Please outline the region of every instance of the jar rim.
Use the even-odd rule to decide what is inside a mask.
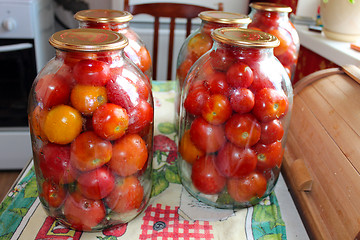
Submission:
[[[274,48],[279,46],[280,42],[277,37],[271,34],[264,32],[256,30],[250,29],[234,28],[227,27],[223,28],[219,28],[214,30],[211,35],[214,40],[218,42],[239,46],[245,47],[262,48]]]
[[[292,8],[286,5],[282,4],[266,2],[253,2],[255,3],[250,3],[250,7],[255,9],[260,10],[276,12],[285,12],[289,13],[292,12]]]
[[[198,15],[200,19],[204,20],[205,21],[218,23],[231,24],[237,24],[235,23],[242,24],[248,24],[252,21],[250,17],[249,16],[244,14],[227,12],[221,11],[203,11]]]
[[[75,19],[82,22],[87,21],[91,22],[110,23],[119,23],[128,22],[133,19],[133,15],[130,13],[126,11],[113,10],[109,9],[89,9],[87,10],[82,10],[77,12],[74,16]]]
[[[69,29],[60,31],[55,33],[49,38],[49,42],[54,48],[62,50],[67,50],[71,51],[74,50],[84,52],[91,52],[106,51],[117,50],[122,49],[128,45],[128,39],[123,35],[119,33],[108,30],[99,29],[81,28],[76,29]]]

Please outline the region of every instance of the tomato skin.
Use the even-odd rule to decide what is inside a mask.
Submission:
[[[77,83],[86,85],[103,86],[107,83],[110,78],[110,68],[108,64],[102,61],[95,60],[91,59],[83,59],[85,60],[81,60],[74,65],[73,72],[74,79],[75,79]]]
[[[247,113],[245,114],[233,114],[230,119],[226,122],[225,126],[225,130],[226,138],[237,146],[242,147],[250,147],[254,145],[258,142],[260,138],[261,130],[260,124],[252,114]]]
[[[147,49],[143,46],[142,46],[137,53],[137,55],[140,59],[140,63],[138,64],[137,64],[141,71],[144,72],[148,71],[150,69],[152,62],[151,63],[151,58],[150,54]]]
[[[102,167],[98,168],[91,171],[80,174],[77,180],[78,184],[79,191],[86,197],[90,199],[97,200],[101,199],[105,197],[110,194],[113,189],[115,185],[115,179],[113,175],[106,165]]]
[[[252,84],[253,80],[253,73],[250,67],[244,63],[240,62],[236,62],[231,65],[226,74],[227,78],[227,82],[232,86],[237,88],[239,87],[243,88],[247,88]]]
[[[233,199],[238,202],[248,202],[253,200],[256,198],[260,198],[265,194],[267,187],[267,182],[265,177],[260,173],[256,171],[254,171],[244,177],[240,178],[232,178],[228,179],[227,184],[227,186],[228,192]]]
[[[207,155],[197,159],[192,165],[192,169],[191,178],[194,185],[199,191],[205,194],[214,194],[218,193],[222,191],[226,184],[226,178],[220,174],[216,167],[214,162],[216,157],[213,155]]]
[[[207,76],[206,82],[206,86],[207,85],[211,94],[221,94],[227,96],[229,95],[229,89],[230,89],[229,85],[226,80],[226,74],[222,72],[217,71]]]
[[[39,164],[41,172],[44,178],[49,181],[53,182],[57,184],[63,184],[70,183],[75,181],[74,176],[74,170],[71,165],[70,158],[70,147],[67,145],[61,145],[49,143],[45,145],[40,149],[39,158]]]
[[[289,104],[287,96],[281,91],[269,88],[265,88],[258,91],[255,95],[255,104],[252,112],[260,122],[267,122],[272,120],[283,116],[287,113]]]
[[[214,125],[207,122],[201,117],[197,117],[192,123],[190,129],[190,136],[192,141],[195,145],[197,147],[202,151],[208,153],[212,153],[217,151],[224,145],[226,140],[223,125]]]
[[[227,142],[224,146],[219,152],[214,163],[221,174],[227,177],[242,177],[246,175],[255,170],[257,162],[256,155],[254,151],[250,148],[240,148],[229,142]]]
[[[284,134],[284,130],[283,127],[281,123],[278,119],[274,119],[274,120],[267,122],[265,122],[261,123],[261,134],[259,142],[264,144],[268,144],[272,143],[276,141],[280,141],[282,138]]]
[[[280,165],[282,161],[283,153],[284,151],[282,147],[281,142],[274,142],[272,143],[267,145],[258,143],[253,148],[256,153],[257,160],[257,164],[256,168],[261,171],[265,171],[271,169],[276,166],[280,167]]]
[[[140,132],[152,123],[153,119],[154,113],[153,107],[146,101],[142,99],[139,102],[139,104],[132,108],[128,110],[129,121],[128,132],[131,133],[138,133]]]
[[[88,85],[82,85],[78,84],[72,89],[70,97],[72,106],[78,110],[83,114],[86,115],[90,115],[100,106],[106,103],[107,103],[107,96],[105,87],[94,86]]]
[[[188,113],[195,115],[201,115],[202,108],[203,108],[205,104],[208,100],[210,96],[209,92],[208,91],[203,84],[199,84],[195,86],[192,86],[184,102],[184,107]]]
[[[200,57],[204,54],[209,50],[211,49],[213,41],[212,40],[210,36],[201,34],[202,33],[198,33],[189,40],[187,48],[187,52],[191,55],[195,56],[196,59]]]
[[[191,140],[190,134],[190,130],[186,130],[180,141],[179,146],[179,153],[180,153],[182,158],[189,163],[192,164],[194,163],[196,159],[205,155],[205,152],[204,152],[197,148]]]
[[[125,109],[115,104],[111,103],[107,103],[97,108],[93,115],[92,119],[94,131],[101,137],[108,140],[114,140],[118,139],[123,136],[128,128],[129,121],[129,117]]]
[[[180,89],[181,89],[184,83],[184,81],[191,67],[195,62],[194,58],[188,57],[184,59],[182,63],[180,63],[179,67],[177,69],[177,76],[179,80],[180,84]]]
[[[202,116],[207,122],[212,124],[217,125],[224,123],[231,115],[232,113],[232,109],[230,105],[230,103],[227,97],[223,95],[219,94],[215,94],[210,96],[208,100],[204,105],[203,109],[202,110]]]
[[[144,195],[144,190],[139,180],[134,176],[129,176],[124,178],[117,182],[114,189],[105,199],[106,204],[114,211],[118,213],[125,213],[135,209],[139,209],[142,203]]]
[[[233,110],[238,113],[247,113],[251,111],[254,106],[255,102],[255,97],[251,90],[250,90],[246,88],[237,88],[231,93],[230,98],[230,103]]]
[[[148,156],[148,152],[145,141],[137,134],[127,134],[116,141],[113,146],[113,150],[112,157],[108,164],[111,169],[116,173],[121,176],[128,176],[133,174],[142,169],[147,161]]]
[[[60,104],[64,104],[68,103],[70,96],[70,87],[66,79],[61,76],[57,74],[49,74],[42,77],[37,83],[35,89],[36,97],[37,101],[42,103],[45,108],[49,108]]]
[[[64,205],[64,214],[67,221],[71,226],[73,228],[80,231],[89,231],[96,226],[105,218],[106,214],[105,206],[101,200],[94,200],[88,199],[83,196],[78,192],[74,192],[66,198]]]
[[[46,181],[44,181],[42,185],[42,187],[40,195],[47,203],[49,207],[56,208],[60,207],[63,203],[65,199],[67,193],[62,185],[56,184],[52,182]]]
[[[226,72],[234,61],[235,59],[233,53],[233,52],[228,49],[224,48],[219,48],[214,51],[211,51],[210,54],[210,62],[212,67],[216,70]]]

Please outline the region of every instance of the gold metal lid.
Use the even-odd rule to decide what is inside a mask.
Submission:
[[[292,8],[286,5],[282,4],[273,3],[265,2],[255,2],[248,5],[252,8],[259,10],[269,11],[278,12],[288,12],[286,13],[292,12]]]
[[[198,14],[199,18],[205,21],[218,23],[231,24],[248,24],[251,22],[251,18],[249,16],[242,14],[234,13],[219,11],[205,11]]]
[[[78,29],[73,29],[63,30],[55,33],[50,37],[49,42],[53,47],[62,50],[73,50],[85,52],[92,52],[103,51],[116,50],[121,49],[128,45],[128,39],[123,35],[112,31],[99,29],[80,28]]]
[[[212,37],[215,41],[223,43],[228,44],[245,47],[266,48],[273,48],[279,46],[280,42],[276,37],[268,33],[251,29],[247,29],[237,28],[221,28],[217,29],[212,32]]]
[[[79,21],[86,21],[95,22],[106,23],[115,22],[117,23],[128,22],[133,18],[132,14],[126,11],[122,11],[106,9],[90,9],[88,10],[84,10],[77,12],[74,16],[75,19]]]

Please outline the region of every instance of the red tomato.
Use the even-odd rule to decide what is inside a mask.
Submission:
[[[240,147],[250,147],[254,145],[258,142],[260,138],[261,130],[260,124],[252,114],[233,114],[230,118],[225,125],[225,133],[228,140],[236,145]]]
[[[255,97],[251,90],[250,90],[246,88],[237,88],[231,93],[230,98],[230,103],[233,110],[238,113],[247,113],[251,111],[254,106],[255,102]]]
[[[79,231],[88,231],[92,230],[92,228],[96,226],[105,218],[106,214],[105,206],[101,200],[94,200],[88,199],[83,196],[78,192],[74,192],[66,198],[64,205],[64,214],[67,221],[72,227]]]
[[[182,158],[189,163],[192,164],[194,163],[196,159],[205,155],[205,152],[204,152],[197,148],[191,140],[190,135],[190,131],[188,130],[186,130],[180,141],[179,146],[179,153],[180,153]]]
[[[220,174],[216,168],[214,163],[215,159],[215,155],[207,155],[197,159],[192,166],[192,171],[191,178],[194,186],[201,192],[205,194],[215,194],[221,192],[225,186],[226,182],[226,178]]]
[[[73,75],[75,80],[80,84],[88,85],[103,86],[107,83],[110,78],[110,68],[108,64],[104,62],[96,60],[90,59],[86,59],[80,61],[76,63],[73,69]]]
[[[283,52],[283,53],[276,56],[280,62],[285,66],[283,67],[291,66],[297,63],[297,52],[295,44],[291,45],[290,45],[287,51]]]
[[[227,177],[241,177],[246,175],[255,170],[257,161],[255,152],[249,148],[240,148],[229,142],[227,142],[224,146],[219,152],[214,163],[221,174]]]
[[[109,82],[107,83],[106,88],[108,96],[108,100],[113,103],[118,105],[128,110],[133,107],[137,105],[139,103],[140,97],[137,86],[134,83],[134,82],[129,79],[122,76],[118,76],[115,78],[111,78]],[[146,100],[148,96],[147,94],[146,98]],[[122,71],[121,69],[118,71]]]
[[[70,96],[70,86],[65,78],[60,75],[48,74],[39,79],[38,83],[36,84],[35,91],[37,101],[42,103],[44,107],[48,108],[54,106],[61,104],[65,104],[68,103]]]
[[[59,184],[64,184],[73,182],[75,180],[74,177],[75,172],[73,168],[70,163],[70,147],[67,145],[61,145],[50,143],[45,145],[40,149],[39,158],[39,164],[42,174],[45,179],[53,182]]]
[[[261,123],[261,134],[260,138],[259,143],[268,144],[272,143],[276,141],[280,141],[282,139],[284,132],[284,130],[281,123],[278,119],[274,119],[274,120],[267,122],[265,122]]]
[[[63,203],[65,199],[66,195],[66,191],[62,185],[56,184],[48,181],[44,181],[42,185],[42,187],[40,195],[46,202],[49,207],[56,208],[60,207]]]
[[[151,58],[150,54],[147,49],[143,46],[142,45],[137,53],[136,53],[140,60],[140,64],[139,62],[138,66],[142,72],[145,72],[149,70],[151,66],[152,62],[151,63]]]
[[[269,88],[265,88],[258,91],[255,95],[255,104],[252,112],[256,117],[259,121],[264,122],[270,121],[274,119],[279,118],[283,116],[287,113],[289,104],[288,99],[284,92]]]
[[[268,11],[257,10],[258,12],[254,15],[254,19],[253,20],[248,26],[248,28],[252,28],[254,26],[261,27],[264,31],[264,28],[268,28],[277,26],[279,24],[278,21],[280,17],[279,13],[278,12],[274,12]]]
[[[179,80],[180,84],[180,89],[181,89],[184,83],[184,81],[192,65],[194,64],[195,60],[193,58],[189,57],[186,57],[183,62],[178,66],[177,71],[177,76]]]
[[[275,88],[274,84],[271,80],[269,76],[264,72],[268,72],[266,71],[262,70],[263,66],[261,62],[253,62],[251,65],[249,64],[253,72],[253,82],[249,88],[251,90],[255,93],[263,88]]]
[[[195,115],[201,115],[201,112],[205,104],[208,100],[210,96],[209,92],[208,91],[203,84],[200,84],[193,87],[192,86],[184,102],[184,107],[188,113]]]
[[[75,167],[81,171],[89,171],[100,167],[107,163],[111,159],[112,153],[112,146],[110,141],[101,138],[92,131],[87,131],[80,134],[71,144],[71,159],[72,163]]]
[[[211,95],[207,102],[205,103],[203,108],[202,111],[202,116],[207,122],[212,124],[217,125],[224,123],[231,115],[232,113],[232,109],[230,105],[230,103],[227,97],[223,95],[219,94],[213,94],[215,95]]]
[[[253,73],[251,68],[247,65],[241,62],[234,62],[227,71],[226,75],[228,84],[234,87],[239,88],[237,87],[243,88],[247,88],[252,84],[253,80]]]
[[[270,169],[271,169],[276,166],[280,166],[281,161],[282,163],[283,152],[284,152],[282,147],[281,142],[275,142],[267,145],[263,144],[257,144],[252,148],[255,150],[257,158],[257,166],[256,166],[258,170],[263,171]]]
[[[260,198],[265,194],[267,187],[267,183],[266,178],[260,173],[255,171],[242,178],[232,178],[228,179],[227,184],[227,188],[228,192],[233,199],[238,202],[247,202],[255,200],[256,198]]]
[[[226,74],[222,72],[217,71],[212,74],[206,77],[206,84],[211,94],[222,94],[226,96],[228,96],[229,92],[229,86],[226,80]]]
[[[148,157],[148,152],[147,147],[145,142],[139,135],[135,134],[127,134],[121,138],[114,143],[113,148],[113,152],[111,160],[108,164],[112,170],[121,176],[128,176],[133,174],[142,169],[146,162]]]
[[[138,133],[140,132],[148,126],[150,125],[153,120],[154,115],[154,111],[152,106],[146,101],[142,99],[139,102],[139,104],[132,108],[128,110],[129,121],[128,132],[131,133]]]
[[[94,113],[92,119],[94,131],[101,137],[108,140],[115,140],[123,136],[128,128],[129,121],[129,117],[125,109],[115,104],[107,103],[97,108]]]
[[[106,165],[91,171],[82,173],[77,179],[78,183],[78,188],[81,193],[87,198],[96,200],[101,199],[105,197],[110,194],[113,189],[115,185],[115,179],[113,175]]]
[[[110,25],[109,23],[93,22],[88,21],[87,23],[86,21],[86,27],[89,28],[94,28],[99,29],[110,30]]]
[[[277,28],[279,29],[272,29],[268,32],[276,37],[277,37],[280,42],[279,46],[274,48],[274,54],[275,56],[279,56],[287,52],[292,43],[292,38],[289,32],[286,30],[282,28]]]
[[[134,176],[130,176],[120,180],[116,185],[114,189],[109,196],[105,198],[106,204],[114,211],[118,213],[125,213],[135,209],[139,209],[142,203],[144,194],[144,190],[139,180]]]
[[[232,51],[228,50],[230,49],[223,48],[219,48],[215,50],[210,52],[210,62],[212,67],[217,70],[221,71],[226,72],[234,61],[235,58],[234,57]]]
[[[212,153],[218,151],[224,144],[226,140],[223,126],[210,124],[205,120],[201,117],[197,117],[192,123],[190,130],[190,136],[193,143],[202,151],[208,153]]]

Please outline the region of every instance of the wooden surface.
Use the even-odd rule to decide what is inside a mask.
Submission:
[[[343,73],[339,73],[337,69],[331,69],[327,71],[334,73],[329,75],[319,71],[319,76],[313,75],[314,81],[307,79],[302,83],[298,81],[297,86],[301,86],[300,90],[295,90],[294,103],[283,165],[283,175],[290,188],[297,206],[312,239],[354,239],[359,236],[360,226],[360,174],[360,85],[350,77]],[[296,187],[295,179],[291,173],[291,167],[296,159],[303,159],[312,180],[312,186],[310,191],[299,191]],[[359,71],[359,69],[351,69]]]
[[[3,199],[17,178],[20,173],[20,171],[0,171],[0,202]]]

